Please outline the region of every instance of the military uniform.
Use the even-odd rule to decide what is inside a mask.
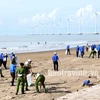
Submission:
[[[91,55],[93,55],[92,57],[93,59],[95,54],[96,56],[96,51],[94,50],[92,50],[89,56],[90,59]]]
[[[45,83],[45,77],[41,74],[37,74],[38,76],[37,75],[35,83],[36,91],[39,92],[38,85],[38,84],[40,81],[43,87],[45,93],[46,91],[45,86],[44,81]]]
[[[18,94],[20,82],[21,84],[21,90],[22,94],[24,94],[24,90],[25,78],[25,69],[21,67],[19,68],[18,68],[16,72],[18,75],[17,81],[17,85],[16,96]]]

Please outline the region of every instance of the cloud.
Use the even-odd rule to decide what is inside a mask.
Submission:
[[[83,8],[81,8],[77,11],[76,16],[78,17],[82,17],[84,15],[85,9]]]
[[[93,13],[93,9],[92,5],[88,5],[83,8],[78,9],[78,11],[76,13],[76,17],[83,17],[83,18],[90,15],[90,17]]]
[[[37,14],[33,16],[30,18],[25,18],[20,20],[20,22],[23,23],[21,24],[30,22],[33,23],[45,23],[56,19],[58,13],[60,8],[58,7],[56,8],[52,11],[53,12],[47,13]]]
[[[86,11],[92,13],[93,11],[92,5],[87,5],[85,8]]]
[[[20,19],[20,23],[23,24],[30,22],[29,21],[29,19],[25,18],[24,19]]]
[[[57,14],[60,8],[58,6],[57,8],[52,11],[52,12],[48,14],[48,17],[52,18],[50,19],[55,19],[56,18],[56,14]]]

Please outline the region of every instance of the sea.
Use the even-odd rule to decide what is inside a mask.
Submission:
[[[69,45],[70,45],[71,48],[78,46],[77,45],[81,46],[85,45],[84,46],[88,43],[89,45],[94,44],[99,44],[100,42],[100,34],[81,34],[83,35],[75,34],[69,34],[71,35],[65,34],[43,34],[45,35],[41,34],[32,34],[30,35],[10,35],[0,36],[0,52],[7,53],[8,53],[8,54],[12,52],[16,53],[20,53],[35,52],[48,51],[53,50],[57,50],[66,49],[66,46]]]

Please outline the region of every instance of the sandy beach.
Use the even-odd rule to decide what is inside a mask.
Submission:
[[[51,71],[53,71],[53,64],[51,58],[54,52],[55,51],[45,51],[47,52],[42,52],[28,53],[24,53],[16,54],[18,58],[18,62],[24,62],[29,59],[31,59],[33,62],[32,66],[33,68],[33,72],[38,72],[45,75],[46,79],[45,81],[46,87],[48,91],[48,93],[44,93],[41,89],[41,93],[36,93],[36,90],[34,85],[35,79],[32,75],[32,86],[29,87],[30,91],[26,91],[26,94],[22,95],[21,93],[21,89],[20,88],[19,93],[17,96],[15,95],[16,87],[17,86],[10,86],[11,77],[9,71],[10,70],[5,70],[3,66],[2,65],[3,71],[3,73],[5,77],[3,78],[0,77],[0,100],[36,100],[55,100],[60,97],[85,88],[88,88],[88,86],[82,87],[83,82],[85,79],[89,79],[94,85],[99,84],[99,81],[98,77],[90,75],[90,79],[88,74],[88,76],[78,76],[72,75],[74,76],[49,76],[48,74],[48,70]],[[71,55],[65,55],[65,50],[58,50],[56,51],[58,55],[60,60],[59,65],[59,70],[58,72],[63,70],[66,71],[100,71],[100,69],[99,65],[100,59],[96,58],[88,58],[90,52],[85,52],[84,58],[80,58],[80,57],[77,58],[75,53],[75,49],[71,49]],[[8,60],[7,67],[9,67],[9,57]],[[16,85],[16,79],[15,81],[15,85]]]

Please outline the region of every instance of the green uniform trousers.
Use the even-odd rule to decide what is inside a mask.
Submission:
[[[95,50],[91,51],[91,52],[89,56],[90,59],[91,55],[93,55],[92,58],[94,58],[94,56],[96,53],[96,51]]]
[[[19,91],[19,87],[21,83],[21,92],[24,93],[24,87],[25,81],[23,77],[18,77],[17,82],[17,88],[16,93],[20,92]]]
[[[37,78],[35,83],[36,91],[39,92],[38,85],[38,84],[40,81],[43,87],[45,93],[46,91],[44,81],[45,81],[45,77],[43,75],[39,75],[39,77]]]

